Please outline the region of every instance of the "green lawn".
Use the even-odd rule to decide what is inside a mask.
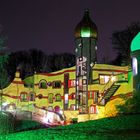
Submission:
[[[34,130],[19,132],[11,134],[1,136],[0,139],[1,140],[47,140],[139,140],[140,138],[140,115],[131,115],[127,116],[123,116],[112,118],[106,118],[98,120],[85,122],[83,123],[79,123],[67,126],[60,126],[55,128],[43,129]]]

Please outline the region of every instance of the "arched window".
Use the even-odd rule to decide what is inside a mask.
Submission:
[[[20,95],[20,100],[21,102],[25,102],[28,101],[28,97],[26,92],[21,92]]]
[[[16,109],[16,105],[13,103],[11,103],[7,105],[4,107],[5,112],[6,111],[12,111]]]
[[[53,94],[51,92],[48,96],[48,101],[49,103],[53,103]]]
[[[70,106],[70,110],[75,110],[75,104],[71,104]]]
[[[55,106],[54,109],[54,111],[59,113],[60,111],[60,107],[59,106]]]
[[[48,88],[47,87],[47,81],[45,79],[41,79],[43,80],[40,80],[39,84],[39,88],[44,89]]]
[[[91,105],[90,108],[90,113],[92,114],[96,114],[97,113],[97,109],[96,105]]]
[[[56,94],[55,99],[56,102],[60,102],[61,100],[61,95],[60,94]]]
[[[55,88],[61,88],[61,81],[53,81],[53,83],[52,87]]]
[[[29,101],[35,101],[36,94],[34,92],[30,92],[29,95]]]
[[[49,111],[53,111],[53,107],[51,106],[49,106],[48,109]]]
[[[72,93],[71,95],[71,99],[74,100],[75,98],[75,93]]]

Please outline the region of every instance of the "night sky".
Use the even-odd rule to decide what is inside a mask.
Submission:
[[[103,57],[108,57],[109,61],[115,57],[115,53],[112,49],[111,41],[110,39],[113,32],[119,30],[125,29],[131,23],[135,21],[140,21],[140,0],[0,0],[0,22],[4,27],[5,32],[8,37],[8,47],[10,51],[15,51],[36,48],[40,49],[48,54],[54,53],[58,53],[67,52],[74,53],[75,48],[74,39],[74,29],[81,19],[83,15],[85,7],[90,10],[90,15],[92,19],[98,28],[98,61],[100,62]]]

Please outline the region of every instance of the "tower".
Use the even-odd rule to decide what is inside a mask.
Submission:
[[[88,10],[85,10],[83,18],[80,23],[76,26],[75,31],[75,41],[76,47],[75,51],[76,55],[76,109],[79,109],[81,113],[86,113],[88,109],[88,84],[91,84],[92,82],[93,77],[92,76],[92,69],[97,60],[96,53],[97,48],[96,44],[97,40],[97,28],[90,18]]]
[[[140,92],[140,31],[134,38],[131,43],[131,53],[132,63],[133,77],[133,88],[136,92]]]

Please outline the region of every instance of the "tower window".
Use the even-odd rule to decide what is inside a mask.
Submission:
[[[68,104],[68,94],[65,94],[65,104]]]
[[[79,57],[79,61],[83,61],[83,58],[81,57]]]
[[[78,46],[81,47],[82,47],[82,43],[79,43]]]
[[[81,36],[84,37],[90,37],[90,28],[88,27],[83,27],[85,28],[81,29]]]

